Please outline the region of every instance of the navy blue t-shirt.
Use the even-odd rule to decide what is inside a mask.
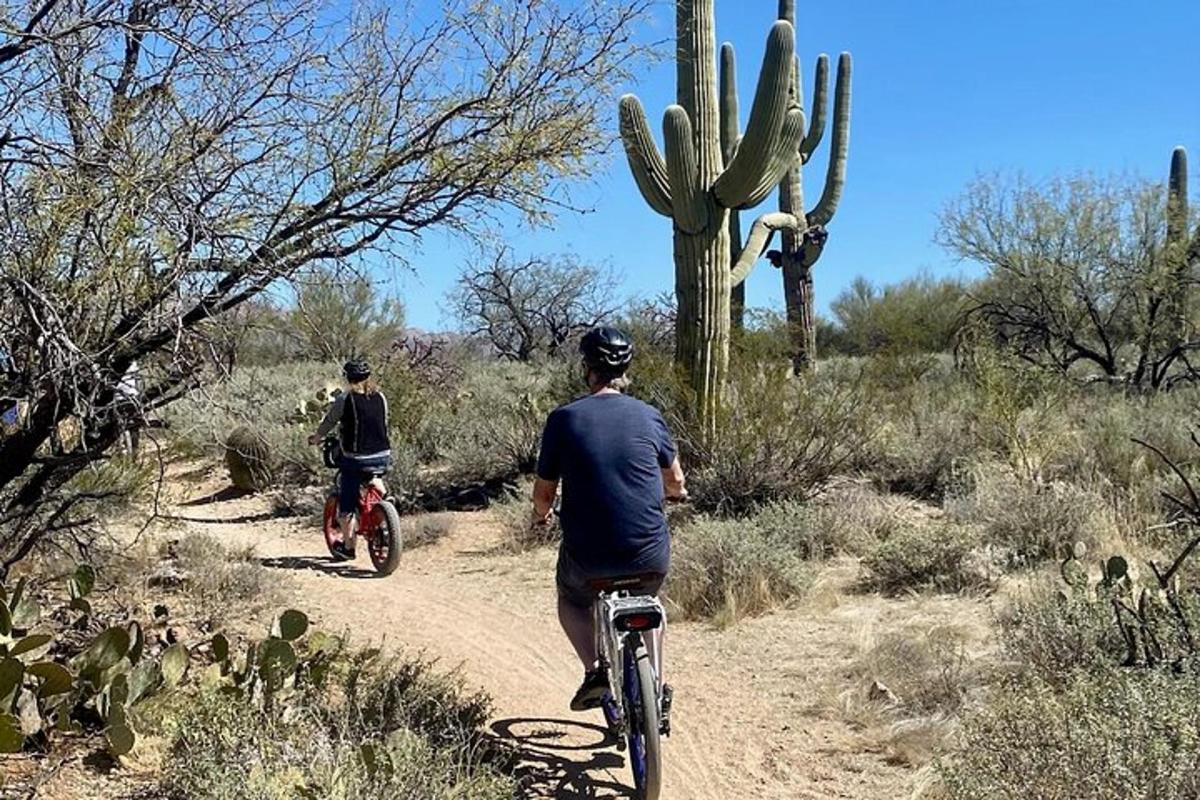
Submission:
[[[659,411],[635,398],[615,393],[600,393],[581,398],[555,409],[546,422],[536,474],[544,480],[561,481],[561,516],[564,549],[580,567],[599,576],[651,572],[666,573],[669,561],[669,538],[663,504],[664,489],[662,470],[672,466],[677,448]]]

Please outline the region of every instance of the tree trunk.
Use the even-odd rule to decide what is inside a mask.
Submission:
[[[723,219],[700,234],[689,234],[676,230],[674,241],[678,311],[676,323],[676,361],[686,369],[695,395],[700,419],[711,422],[719,405],[729,359],[731,282],[729,267],[729,234],[721,210],[713,209]]]

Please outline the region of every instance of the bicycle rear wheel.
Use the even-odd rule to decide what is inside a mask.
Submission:
[[[661,786],[661,747],[657,684],[646,647],[639,637],[637,648],[625,648],[624,688],[627,708],[632,719],[627,720],[628,726],[629,754],[638,800],[658,800]]]

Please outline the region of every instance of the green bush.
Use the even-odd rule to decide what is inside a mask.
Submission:
[[[323,472],[319,449],[307,444],[307,438],[316,428],[331,398],[331,391],[339,387],[340,366],[333,364],[296,363],[269,367],[248,367],[237,370],[229,379],[197,390],[163,410],[169,426],[172,444],[185,455],[207,457],[215,462],[224,459],[227,438],[236,428],[245,427],[257,433],[269,453],[269,471],[277,485],[312,482]]]
[[[666,401],[667,416],[681,449],[694,501],[700,510],[727,515],[745,515],[768,503],[784,500],[803,500],[813,496],[856,457],[872,433],[871,416],[865,412],[869,400],[856,380],[836,380],[824,373],[796,378],[785,364],[745,364],[733,367],[728,389],[729,401],[716,417],[716,435],[709,435],[694,415],[695,404],[678,394]]]
[[[1038,583],[1015,598],[999,615],[1001,649],[1008,660],[1044,682],[1059,683],[1077,671],[1092,672],[1103,671],[1120,663],[1126,652],[1125,645],[1115,621],[1112,606],[1105,602],[1098,602],[1078,592],[1071,591],[1056,578],[1052,583]]]
[[[872,586],[886,594],[918,589],[931,589],[941,591],[956,591],[985,585],[988,581],[988,572],[975,552],[980,543],[979,533],[976,529],[939,521],[931,521],[924,524],[909,524],[894,533],[875,547],[863,560]]]
[[[861,276],[831,302],[834,323],[833,330],[826,332],[827,344],[837,352],[852,355],[867,355],[883,351],[935,353],[949,351],[967,308],[967,283],[957,279],[936,279],[927,275],[920,275],[880,289]]]
[[[968,384],[945,364],[927,357],[877,357],[866,364],[868,384],[877,406],[875,432],[854,463],[855,468],[889,490],[927,500],[940,501],[957,481],[964,466],[977,459],[983,450],[971,427],[970,410],[976,400]]]
[[[179,800],[273,800],[280,798],[314,798],[407,797],[434,800],[509,800],[517,789],[512,779],[483,759],[487,749],[478,727],[486,720],[487,707],[478,697],[461,698],[456,684],[432,677],[423,665],[397,662],[369,672],[353,667],[329,691],[312,693],[286,713],[256,707],[230,694],[209,691],[192,698],[179,716],[169,718],[172,747],[164,769],[164,787]]]
[[[953,800],[992,800],[996,798],[1038,798],[1044,800],[1151,800],[1200,797],[1200,685],[1193,674],[1175,675],[1159,671],[1123,670],[1072,674],[1064,690],[1037,679],[1022,680],[996,688],[988,705],[965,717],[960,747],[940,765],[947,795]]]
[[[674,538],[671,571],[665,594],[673,611],[686,618],[704,618],[727,624],[741,617],[763,613],[802,594],[811,582],[811,571],[797,551],[782,546],[751,520],[720,520],[701,518],[677,532]]]
[[[492,364],[475,371],[465,379],[450,415],[440,422],[448,433],[444,456],[449,479],[461,482],[515,476],[532,472],[535,466],[545,420],[559,401],[553,394],[554,384],[546,373],[525,364]]]

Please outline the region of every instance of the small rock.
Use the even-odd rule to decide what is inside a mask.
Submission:
[[[148,585],[152,587],[169,588],[175,588],[185,583],[188,575],[170,564],[161,564],[147,579]]]
[[[869,690],[869,699],[873,702],[881,702],[891,706],[896,706],[900,705],[900,700],[889,687],[877,680],[874,680]]]

